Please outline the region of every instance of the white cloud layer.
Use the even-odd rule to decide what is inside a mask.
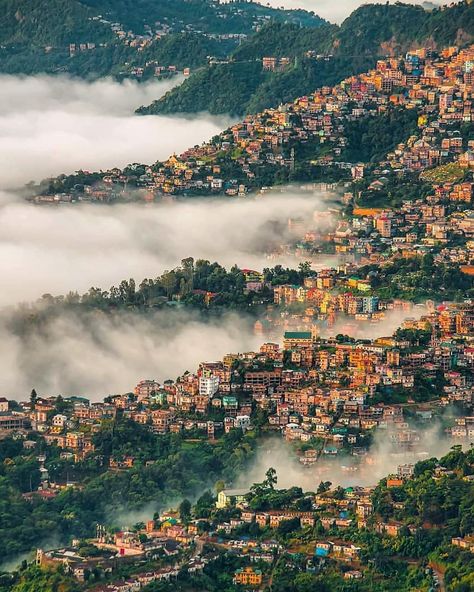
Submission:
[[[32,388],[42,395],[61,394],[65,396],[80,395],[100,401],[105,395],[130,392],[140,379],[151,378],[161,381],[175,378],[187,370],[195,371],[200,361],[221,359],[226,352],[248,351],[256,347],[261,338],[253,335],[251,322],[230,314],[216,321],[205,321],[201,316],[184,311],[165,310],[144,315],[127,313],[111,315],[98,312],[78,313],[73,311],[56,315],[22,332],[14,331],[4,318],[0,318],[0,395],[19,400],[27,399]]]
[[[213,260],[227,266],[258,267],[271,266],[264,253],[275,243],[284,240],[288,217],[301,216],[310,217],[320,202],[318,196],[306,197],[289,193],[246,200],[214,200],[172,204],[99,206],[95,205],[35,206],[17,200],[7,201],[10,196],[3,194],[4,205],[0,207],[0,266],[2,273],[2,289],[0,293],[0,306],[33,300],[45,293],[59,294],[74,290],[84,292],[93,285],[106,289],[123,279],[133,276],[138,282],[145,277],[156,277],[166,269],[175,267],[184,258],[190,256]],[[281,258],[278,262],[285,262],[288,258]]]
[[[126,278],[156,277],[188,256],[217,260],[228,267],[234,263],[255,268],[270,264],[263,255],[275,239],[284,240],[288,216],[311,216],[320,201],[319,197],[305,198],[300,195],[267,196],[260,200],[194,201],[182,204],[97,206],[93,205],[38,207],[25,202],[6,190],[35,179],[83,168],[97,169],[134,162],[152,162],[207,139],[228,124],[227,120],[201,116],[188,120],[166,117],[134,117],[134,109],[164,93],[172,83],[120,84],[107,80],[90,83],[64,78],[36,77],[25,78],[0,76],[0,269],[2,276],[0,307],[33,300],[46,293],[84,292],[93,285],[106,289]],[[41,393],[85,394],[94,397],[130,390],[139,378],[154,377],[161,380],[195,368],[202,359],[221,358],[227,351],[247,349],[255,342],[251,327],[235,317],[227,317],[223,322],[206,324],[201,318],[167,312],[151,316],[62,314],[25,333],[11,329],[9,312],[0,314],[0,395],[23,399],[34,385]]]
[[[39,76],[33,77],[0,76],[0,190],[18,187],[30,181],[72,172],[78,169],[95,170],[137,162],[150,163],[202,142],[226,127],[228,119],[199,115],[188,119],[164,116],[134,116],[135,109],[158,98],[176,84],[177,80],[139,84],[129,81],[118,83],[108,79],[90,82],[64,77]]]
[[[274,7],[283,7],[289,9],[295,9],[300,8],[315,12],[318,15],[334,23],[340,23],[351,14],[350,13],[360,6],[365,4],[376,3],[359,0],[265,0],[261,0],[261,4],[268,4]],[[446,4],[448,2],[441,0],[405,0],[405,3],[410,4],[424,5],[429,8]],[[390,3],[395,3],[396,0],[390,0]]]

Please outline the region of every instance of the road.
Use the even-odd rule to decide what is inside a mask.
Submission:
[[[436,564],[430,562],[429,565],[433,572],[437,577],[438,579],[439,588],[440,592],[446,592],[446,587],[444,578],[444,574]]]

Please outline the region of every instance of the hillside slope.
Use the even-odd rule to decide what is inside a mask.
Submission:
[[[251,2],[217,3],[211,0],[72,0],[0,0],[0,72],[25,74],[65,72],[84,77],[92,76],[117,75],[133,71],[134,67],[142,68],[151,63],[193,68],[207,64],[207,56],[223,58],[235,49],[240,40],[252,35],[267,22],[289,22],[311,28],[324,24],[323,20],[309,12],[274,9]]]
[[[289,101],[319,86],[328,85],[351,74],[360,73],[375,63],[377,57],[402,54],[409,49],[424,46],[438,48],[453,44],[462,45],[474,40],[474,3],[462,2],[447,8],[428,11],[419,6],[399,4],[393,5],[374,4],[362,6],[351,14],[340,27],[328,25],[313,29],[302,28],[289,24],[276,24],[270,25],[238,47],[232,55],[232,59],[227,65],[210,65],[182,85],[151,105],[140,109],[140,113],[198,112],[207,109],[216,114],[229,113],[241,115]],[[266,56],[291,58],[291,64],[282,72],[267,72],[261,66],[261,59]],[[240,94],[243,71],[248,78],[245,83],[247,95]],[[317,58],[318,54],[334,58],[328,67],[327,57]],[[234,95],[234,89],[239,89],[239,101]],[[309,60],[306,52],[312,52]],[[251,66],[245,62],[255,62]]]

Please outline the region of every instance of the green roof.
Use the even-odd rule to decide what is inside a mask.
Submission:
[[[284,337],[286,339],[311,339],[312,337],[312,333],[310,332],[285,332]]]

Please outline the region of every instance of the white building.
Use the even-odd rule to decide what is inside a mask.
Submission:
[[[61,414],[57,414],[52,418],[52,422],[53,426],[63,428],[67,420],[67,416]]]
[[[202,396],[212,397],[218,391],[219,385],[219,377],[215,376],[210,373],[203,373],[199,380],[199,394]]]
[[[250,429],[251,421],[250,416],[246,415],[240,415],[234,418],[234,428],[239,428],[245,431],[249,429]]]

